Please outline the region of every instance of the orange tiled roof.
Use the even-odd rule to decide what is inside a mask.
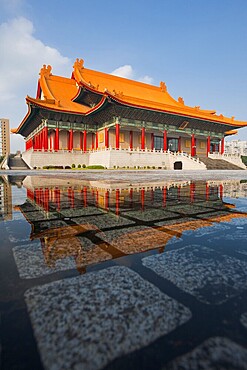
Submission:
[[[41,94],[36,98],[26,97],[27,105],[33,105],[51,110],[63,112],[69,112],[74,114],[87,115],[101,107],[107,97],[126,105],[175,114],[229,125],[239,127],[247,126],[247,122],[235,121],[234,117],[228,118],[221,115],[216,115],[216,111],[203,110],[198,107],[190,107],[185,105],[182,97],[175,100],[168,92],[164,82],[160,82],[160,86],[155,86],[100,72],[84,68],[83,60],[77,59],[73,67],[73,78],[68,78],[52,75],[50,66],[45,65],[41,68],[40,73],[39,83]],[[86,88],[103,96],[101,100],[94,108],[76,102],[75,99],[79,94],[82,88]],[[12,133],[17,133],[26,121],[30,114],[30,109],[17,129],[12,129]]]
[[[84,68],[83,60],[77,59],[73,66],[74,70],[73,75],[79,85],[88,87],[99,93],[108,95],[117,101],[126,104],[153,110],[156,110],[203,119],[231,125],[241,127],[247,126],[247,122],[235,121],[234,117],[228,118],[221,115],[216,115],[216,110],[202,110],[199,106],[191,107],[185,105],[182,97],[180,97],[176,100],[167,92],[167,88],[164,82],[160,81],[160,86],[155,86],[140,82],[131,80],[113,75],[100,72]]]

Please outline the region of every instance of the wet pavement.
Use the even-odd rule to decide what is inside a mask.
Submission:
[[[247,369],[247,171],[208,171],[204,172],[182,171],[121,171],[94,171],[78,173],[51,172],[32,172],[32,177],[19,172],[12,176],[4,170],[4,176],[0,177],[0,268],[1,282],[0,297],[1,369],[42,369],[49,370],[72,369],[88,370],[111,369]]]

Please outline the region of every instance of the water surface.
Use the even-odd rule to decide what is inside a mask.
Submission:
[[[0,221],[1,245],[0,249],[2,340],[2,369],[9,369],[189,369],[236,369],[246,369],[247,357],[247,279],[247,184],[245,180],[175,181],[150,181],[143,186],[110,180],[86,181],[81,179],[50,176],[5,176],[0,179],[1,198]]]

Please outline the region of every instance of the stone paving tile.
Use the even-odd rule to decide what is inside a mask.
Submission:
[[[34,287],[25,293],[25,298],[43,363],[46,370],[72,369],[89,370],[98,370],[114,359],[147,345],[159,337],[171,331],[191,318],[190,310],[163,293],[157,288],[143,279],[136,273],[125,267],[112,267],[97,272],[59,281],[45,285]]]
[[[25,212],[25,214],[28,220],[31,221],[40,221],[50,219],[56,219],[57,217],[56,213],[51,212],[42,214],[42,211],[36,210],[38,211],[31,211]]]
[[[82,216],[95,215],[103,213],[107,213],[105,211],[99,208],[91,206],[87,206],[89,207],[81,208],[74,208],[62,209],[60,212],[63,216],[68,217],[75,217]]]
[[[87,223],[94,226],[94,227],[99,229],[103,229],[111,227],[121,226],[128,225],[136,223],[135,222],[124,218],[120,216],[116,216],[115,214],[109,213],[108,214],[104,214],[96,216],[83,217],[73,218],[72,219],[75,223],[80,224]]]
[[[35,278],[46,275],[51,274],[55,272],[64,270],[73,269],[76,267],[73,257],[68,256],[67,258],[59,259],[55,261],[46,261],[39,241],[35,241],[31,243],[24,246],[18,246],[13,248],[13,252],[18,271],[21,278],[26,279]]]
[[[242,314],[240,318],[240,321],[245,328],[247,329],[247,312],[246,312]]]
[[[169,205],[171,206],[167,207],[167,210],[180,213],[182,214],[191,215],[203,212],[207,212],[208,210],[208,208],[199,205],[191,204],[186,204],[180,205],[182,204],[178,204],[176,205]]]
[[[169,211],[167,211],[164,209],[145,209],[144,211],[140,210],[136,211],[132,211],[124,212],[121,214],[124,216],[126,215],[137,219],[143,221],[152,221],[159,220],[164,218],[168,218],[177,217],[177,214]]]
[[[191,217],[192,218],[188,217],[185,217],[181,216],[181,218],[177,218],[176,220],[163,220],[159,222],[156,222],[155,225],[158,226],[165,226],[169,227],[169,225],[175,225],[173,224],[179,225],[177,224],[188,222],[196,220],[195,219]]]
[[[233,370],[231,369],[245,370],[247,362],[247,350],[238,344],[225,337],[212,337],[207,340],[190,352],[178,358],[162,368],[162,370],[199,370]]]
[[[78,254],[76,258],[76,263],[78,267],[82,266],[86,266],[88,265],[97,263],[108,260],[112,258],[111,254],[100,248],[100,246],[95,245],[92,241],[84,237],[79,236],[78,239],[79,239],[81,243],[81,247]]]
[[[60,228],[66,226],[66,222],[65,222],[62,220],[49,220],[51,219],[39,222],[39,228],[42,229],[47,229]]]
[[[150,256],[143,259],[143,265],[157,273],[160,276],[170,281],[184,291],[196,297],[199,301],[210,304],[219,304],[226,301],[230,298],[235,296],[242,292],[246,289],[246,283],[247,263],[238,259],[224,255],[209,248],[199,245],[189,245],[178,250],[168,251],[159,255]]]
[[[79,269],[86,266],[108,260],[112,258],[111,254],[105,251],[85,237],[78,237],[72,236],[70,237],[65,237],[54,239],[46,239],[46,245],[41,248],[39,241],[35,241],[24,246],[18,246],[13,249],[14,256],[20,277],[26,279],[31,278],[35,278],[53,273],[59,271],[78,268]]]
[[[107,231],[97,234],[101,239],[107,242],[116,248],[127,254],[139,253],[144,251],[165,246],[168,241],[172,238],[172,235],[149,227],[143,226],[135,226],[133,227]]]

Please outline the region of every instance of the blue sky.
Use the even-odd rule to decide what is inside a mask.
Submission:
[[[126,77],[153,83],[158,86],[161,80],[165,81],[169,92],[174,98],[183,97],[186,105],[197,106],[206,109],[214,109],[220,114],[240,120],[247,120],[247,0],[241,0],[135,0],[117,1],[105,0],[55,1],[7,0],[0,0],[0,116],[11,119],[11,127],[17,127],[27,111],[25,95],[35,96],[39,70],[44,63],[53,65],[53,73],[70,77],[73,63],[76,58],[84,59],[86,67],[109,73],[116,71]],[[22,139],[12,135],[12,151],[24,148]],[[247,129],[242,129],[236,138],[247,141]]]

